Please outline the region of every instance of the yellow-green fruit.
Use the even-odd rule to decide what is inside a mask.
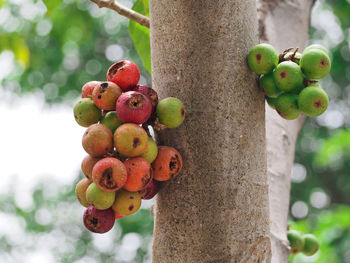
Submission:
[[[91,180],[85,178],[81,180],[77,183],[75,190],[76,195],[78,200],[82,206],[87,207],[90,205],[88,201],[86,199],[86,193],[87,189],[91,183]]]
[[[291,120],[295,119],[299,116],[301,112],[298,107],[298,96],[294,94],[285,93],[287,94],[283,94],[277,98],[276,105],[275,103],[276,110],[280,116],[284,118],[284,119]]]
[[[115,213],[119,215],[124,216],[130,215],[134,213],[140,208],[141,204],[141,195],[137,192],[130,192],[123,189],[118,191],[117,190],[115,201],[112,207]]]
[[[301,252],[303,248],[304,244],[304,240],[301,234],[297,231],[293,230],[289,230],[287,233],[287,237],[289,241],[291,249],[291,253],[294,254]]]
[[[272,71],[277,65],[278,64],[279,58],[278,54],[275,48],[271,45],[264,43],[263,44],[259,44],[253,47],[250,51],[248,55],[248,65],[250,69],[254,72],[258,74],[266,74]]]
[[[291,92],[295,90],[298,90],[303,84],[303,75],[299,65],[291,61],[285,61],[281,63],[275,68],[275,69],[273,73],[274,80],[276,84],[279,89],[285,92]]]
[[[156,142],[151,138],[153,137],[149,137],[148,140],[148,145],[146,150],[140,157],[144,158],[146,160],[150,163],[151,163],[156,159],[158,152],[158,148]]]
[[[328,54],[323,51],[319,49],[309,49],[303,53],[302,57],[300,61],[300,66],[306,78],[313,80],[321,79],[325,77],[329,72],[331,67],[331,62],[329,57]]]
[[[297,51],[292,59],[292,57],[294,53],[295,52],[289,52],[284,55],[284,59],[291,59],[292,62],[294,62],[299,65],[302,54],[298,52]]]
[[[123,124],[118,118],[116,112],[117,111],[111,111],[107,113],[106,114],[106,115],[102,117],[101,122],[101,124],[103,124],[109,128],[112,132],[113,134],[117,128],[121,125]]]
[[[91,98],[83,98],[76,103],[74,107],[74,117],[76,121],[80,126],[87,127],[98,122],[100,120],[101,116],[101,110],[96,106]]]
[[[100,210],[104,210],[107,209],[112,206],[115,200],[115,192],[107,192],[100,189],[95,183],[91,183],[87,189],[86,192],[86,199],[89,204]]]
[[[269,74],[261,75],[259,81],[260,88],[263,90],[266,96],[272,98],[277,98],[281,93],[282,95],[283,91],[279,89],[275,83],[274,78],[272,73]]]
[[[169,97],[159,101],[156,109],[157,115],[161,124],[165,125],[169,128],[175,128],[181,125],[185,117],[185,109],[183,103],[178,99],[173,97]]]
[[[327,109],[329,101],[327,93],[316,84],[312,84],[301,91],[298,98],[298,103],[299,109],[309,116],[318,116],[322,114]]]
[[[303,52],[305,52],[312,49],[318,49],[323,51],[327,54],[328,54],[328,50],[323,46],[318,44],[313,44],[305,48]]]
[[[319,247],[319,242],[317,238],[314,235],[310,234],[305,234],[304,236],[303,234],[304,244],[303,248],[302,253],[308,256],[312,256],[313,255],[318,251]]]

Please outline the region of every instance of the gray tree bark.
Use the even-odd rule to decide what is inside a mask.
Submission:
[[[287,262],[289,252],[286,237],[291,172],[294,156],[295,141],[304,117],[294,121],[285,121],[267,107],[265,127],[264,97],[256,85],[255,76],[247,68],[246,57],[251,47],[258,43],[258,26],[255,0],[177,0],[150,0],[152,73],[153,87],[160,92],[160,97],[176,96],[184,102],[187,108],[186,119],[183,125],[177,129],[167,130],[160,137],[161,142],[175,147],[184,155],[184,169],[178,177],[166,183],[159,194],[154,208],[155,224],[153,250],[153,262]],[[304,47],[307,41],[311,0],[258,1],[260,40],[273,44],[279,51],[292,46]],[[267,160],[269,180],[266,175],[266,149],[268,155]],[[272,259],[270,248],[270,231],[271,233]]]

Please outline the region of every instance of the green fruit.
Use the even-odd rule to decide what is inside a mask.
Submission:
[[[264,92],[266,96],[272,98],[276,98],[281,94],[283,93],[276,85],[274,81],[273,74],[271,73],[269,74],[261,75],[259,80],[259,84],[261,88]]]
[[[303,53],[302,57],[300,61],[300,66],[304,74],[308,79],[315,80],[323,78],[329,73],[331,66],[331,62],[329,56],[323,51],[319,49],[310,49]]]
[[[328,51],[324,46],[317,44],[313,44],[305,48],[303,52],[305,53],[307,51],[313,49],[318,49],[324,51],[328,56]]]
[[[183,121],[185,117],[185,109],[183,103],[178,99],[173,97],[169,97],[159,101],[156,109],[157,115],[161,124],[165,125],[169,128],[175,128],[182,124]]]
[[[291,61],[299,65],[302,54],[298,52],[296,52],[293,59],[291,59]],[[293,52],[289,52],[284,55],[284,59],[288,59],[290,57],[295,53]]]
[[[287,237],[289,241],[291,249],[291,253],[294,254],[301,252],[303,248],[304,244],[304,240],[302,236],[298,231],[290,230],[287,233]]]
[[[76,121],[80,126],[87,127],[98,122],[100,120],[101,116],[101,110],[96,106],[91,98],[83,98],[76,103],[74,107],[74,116]]]
[[[296,119],[300,114],[301,112],[298,108],[298,96],[294,94],[285,93],[287,94],[283,94],[278,97],[275,106],[276,106],[276,110],[279,114],[279,115],[285,119],[290,120]]]
[[[87,189],[86,192],[86,198],[87,202],[92,205],[96,208],[100,210],[104,210],[107,209],[112,206],[115,200],[115,192],[107,192],[100,189],[95,183],[91,183]]]
[[[276,106],[277,98],[273,98],[265,97],[266,100],[268,104],[272,109],[276,109],[275,104]]]
[[[310,234],[305,234],[304,236],[303,234],[304,244],[303,248],[302,253],[308,256],[312,256],[313,255],[318,251],[319,247],[319,242],[317,238],[314,235]]]
[[[281,63],[275,68],[275,69],[273,73],[274,80],[278,88],[283,91],[288,92],[294,91],[299,89],[303,84],[303,75],[299,65],[291,61],[285,61]]]
[[[122,124],[123,124],[118,118],[116,112],[117,111],[111,111],[107,113],[103,116],[101,120],[101,124],[103,124],[109,128],[112,132],[113,134],[117,128]]]
[[[250,69],[254,72],[258,74],[266,74],[272,71],[277,65],[278,64],[279,58],[278,54],[275,48],[271,45],[264,43],[263,44],[259,44],[253,47],[250,51],[248,55],[248,65]]]
[[[117,190],[115,201],[112,207],[115,213],[119,215],[124,216],[130,215],[134,213],[140,208],[141,204],[141,195],[137,192],[130,192],[123,189],[122,189],[118,191]]]
[[[322,114],[327,109],[329,101],[327,93],[316,84],[312,84],[301,91],[298,98],[298,103],[299,109],[309,116],[318,116]]]
[[[81,180],[77,183],[75,190],[76,195],[78,200],[82,206],[87,207],[89,206],[89,202],[86,199],[86,193],[87,189],[91,183],[91,182],[89,179],[85,178]]]
[[[151,163],[156,159],[158,152],[158,148],[156,143],[150,136],[148,139],[148,145],[145,152],[139,157],[141,157],[148,161],[150,163]]]

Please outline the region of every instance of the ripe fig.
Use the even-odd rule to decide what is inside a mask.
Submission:
[[[126,60],[122,60],[114,64],[108,69],[107,76],[107,80],[116,83],[122,90],[124,92],[131,90],[132,88],[136,86],[140,78],[140,73],[138,68],[136,64],[130,61]]]
[[[81,164],[81,169],[84,175],[90,180],[92,180],[92,170],[94,166],[100,159],[101,158],[95,158],[89,155],[87,155],[83,160]]]
[[[120,120],[125,123],[131,123],[142,124],[148,120],[151,114],[152,106],[150,100],[144,95],[138,92],[134,91],[130,91],[122,94],[118,99],[116,105],[116,109],[117,115]]]
[[[102,82],[94,88],[92,96],[93,100],[97,107],[104,110],[115,110],[115,105],[118,98],[122,93],[122,91],[119,86],[112,82]]]
[[[107,209],[112,206],[115,200],[115,192],[108,192],[104,191],[98,187],[95,183],[91,183],[87,189],[86,192],[86,199],[88,203],[92,205],[98,209],[103,210]]]
[[[176,176],[180,173],[183,164],[182,157],[178,151],[172,147],[166,146],[159,146],[158,149],[158,153],[157,157],[153,163],[152,162],[153,174],[153,178],[158,181],[165,181],[170,179]]]
[[[83,136],[82,143],[83,147],[87,153],[91,155],[93,157],[102,157],[108,153],[112,152],[113,148],[112,134],[109,128],[102,124],[93,124],[87,129]]]
[[[298,100],[299,109],[309,116],[318,116],[322,114],[327,109],[329,101],[327,93],[316,84],[312,84],[301,91],[299,95]]]
[[[101,111],[94,103],[91,98],[83,98],[76,103],[73,110],[74,112],[74,117],[76,121],[80,126],[87,127],[99,121],[101,117]]]
[[[81,97],[84,98],[92,98],[92,94],[95,87],[97,85],[101,83],[100,81],[90,81],[86,83],[85,83],[82,88],[82,93]]]
[[[147,96],[151,103],[152,107],[152,113],[154,112],[158,103],[158,95],[156,91],[148,86],[144,85],[138,85],[132,90],[138,92],[146,96]]]
[[[151,199],[159,192],[160,188],[160,186],[161,182],[154,180],[153,179],[149,185],[148,183],[148,185],[145,189],[138,191],[140,194],[142,199],[147,200]]]
[[[303,75],[299,65],[291,61],[285,61],[278,64],[278,65],[273,72],[274,81],[279,89],[285,92],[291,92],[300,88],[303,84]]]
[[[130,215],[134,213],[140,208],[141,204],[141,197],[139,193],[137,192],[130,192],[123,189],[122,189],[118,191],[117,190],[115,202],[112,207],[114,211],[114,213],[119,215],[124,216]]]
[[[75,190],[76,195],[78,200],[82,206],[87,207],[90,205],[88,201],[86,199],[86,191],[89,186],[91,183],[91,181],[89,179],[85,178],[81,180],[77,183]]]
[[[263,44],[259,44],[253,47],[250,51],[248,57],[248,65],[250,69],[254,72],[258,74],[265,74],[269,73],[277,66],[279,59],[278,53],[277,52],[274,47],[268,44],[264,43]]]
[[[185,116],[185,109],[183,104],[179,99],[172,97],[168,97],[158,102],[157,108],[156,109],[157,115],[161,124],[165,125],[169,128],[175,128],[181,125],[184,120]]]
[[[123,188],[127,190],[127,191],[134,192],[139,191],[143,189],[149,184],[152,179],[153,176],[151,166],[149,162],[142,158],[138,157],[134,158],[131,158],[127,159],[124,163],[127,170],[127,180]]]
[[[86,228],[90,231],[96,233],[105,233],[112,229],[114,225],[115,221],[114,213],[112,209],[110,208],[106,210],[99,210],[92,206],[89,206],[85,211],[83,218],[83,221]]]

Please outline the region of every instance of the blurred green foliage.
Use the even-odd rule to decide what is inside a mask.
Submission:
[[[106,70],[115,60],[130,59],[139,65],[144,82],[150,84],[150,57],[149,30],[120,16],[113,11],[99,8],[88,0],[28,0],[22,1],[0,0],[0,61],[3,51],[10,50],[13,54],[14,68],[1,79],[1,88],[18,93],[42,91],[48,103],[71,103],[78,98],[83,83],[92,80],[106,80]],[[346,0],[316,1],[315,21],[310,31],[310,39],[329,47],[332,63],[331,74],[320,84],[330,96],[331,102],[328,111],[320,118],[308,118],[297,141],[295,160],[299,169],[294,169],[299,176],[292,185],[291,206],[298,202],[303,202],[307,208],[306,215],[301,216],[291,213],[291,227],[306,233],[313,233],[320,239],[321,245],[320,253],[311,258],[300,255],[290,258],[290,262],[350,262],[350,129],[350,45],[350,3]],[[19,251],[33,251],[41,244],[40,240],[54,236],[54,241],[58,244],[51,249],[55,262],[89,262],[89,258],[99,262],[149,262],[151,240],[153,229],[153,221],[149,210],[142,210],[134,215],[118,220],[114,229],[101,242],[101,237],[87,232],[84,228],[81,219],[83,208],[79,206],[74,194],[74,185],[62,186],[56,194],[47,195],[47,191],[55,182],[49,181],[38,185],[33,194],[33,206],[26,211],[19,207],[14,194],[0,196],[1,217],[7,216],[19,225],[18,236],[24,235],[30,239],[29,243],[15,239],[9,234],[0,232],[0,253],[5,260],[15,255]],[[144,14],[149,15],[147,0],[125,1],[121,2]],[[141,240],[136,252],[127,247],[127,239],[135,241]],[[326,199],[323,203],[315,203],[313,197],[316,192],[323,193]],[[112,248],[100,248],[99,244],[107,241],[112,239]],[[123,258],[125,251],[129,251],[131,258]],[[50,220],[42,221],[47,213]],[[300,177],[305,171],[306,175]]]

